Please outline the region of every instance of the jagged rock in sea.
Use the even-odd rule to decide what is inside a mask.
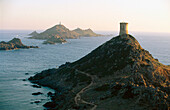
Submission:
[[[43,44],[51,44],[62,43],[66,43],[67,41],[59,36],[55,35],[57,36],[51,36],[50,38],[43,42]]]
[[[34,31],[28,35],[31,36],[35,36],[39,34],[40,33],[38,33],[35,31]]]
[[[20,49],[25,49],[34,48],[38,48],[38,46],[27,46],[23,44],[19,38],[14,38],[8,42],[2,41],[0,43],[0,50],[7,50]]]
[[[33,95],[42,95],[44,93],[38,92],[34,93],[31,94]]]
[[[56,25],[48,29],[43,32],[36,35],[34,35],[31,37],[28,38],[33,39],[49,39],[51,35],[52,36],[59,36],[64,39],[75,39],[80,37],[81,36],[90,36],[88,37],[93,36],[102,36],[99,34],[94,33],[91,29],[85,30],[77,29],[72,31],[67,28],[63,25],[59,24],[60,25]]]
[[[143,49],[136,39],[132,36],[128,34],[119,36],[113,38],[97,48],[87,55],[79,60],[72,63],[67,63],[62,65],[57,69],[53,69],[45,70],[39,73],[34,76],[29,78],[31,82],[50,87],[56,90],[55,94],[52,98],[52,103],[55,104],[51,109],[59,109],[61,110],[70,109],[85,110],[83,109],[110,110],[128,110],[137,109],[141,110],[146,109],[153,109],[168,110],[170,99],[169,95],[170,91],[169,79],[170,75],[170,67],[162,64],[150,54],[147,50]]]

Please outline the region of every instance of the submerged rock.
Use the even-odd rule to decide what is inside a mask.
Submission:
[[[25,75],[29,75],[29,73],[25,73]]]
[[[38,104],[39,103],[42,101],[34,101],[34,103]]]
[[[40,95],[44,93],[39,92],[35,92],[37,93],[32,93],[32,95]]]
[[[38,88],[42,88],[41,87],[40,85],[32,85],[32,87]]]
[[[57,104],[53,102],[48,102],[43,105],[43,106],[47,108],[53,108],[57,106]]]
[[[41,103],[41,101],[37,100],[38,101],[30,102],[30,104],[35,104],[33,103],[37,104]]]
[[[51,92],[49,92],[46,94],[50,97],[53,95],[55,95]]]
[[[26,81],[26,79],[21,80],[24,81]]]

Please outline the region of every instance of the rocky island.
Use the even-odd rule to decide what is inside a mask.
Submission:
[[[43,44],[51,44],[62,43],[66,43],[67,41],[59,36],[55,35],[57,36],[53,36],[49,38],[45,41],[44,40]]]
[[[58,109],[63,110],[67,109],[74,110],[82,110],[86,109],[97,110],[129,110],[136,109],[140,110],[147,109],[153,109],[168,110],[170,99],[169,95],[170,91],[169,79],[170,75],[170,67],[162,64],[150,54],[147,50],[143,49],[137,40],[131,35],[127,33],[126,27],[126,23],[122,23],[121,28],[120,35],[113,38],[100,46],[84,57],[72,63],[67,63],[62,65],[57,69],[53,69],[45,70],[39,73],[34,76],[29,78],[30,81],[37,84],[55,89],[57,91],[51,96],[52,102],[47,102],[44,106],[54,110]]]
[[[96,36],[102,36],[102,35],[94,33],[91,29],[83,30],[79,28],[72,31],[65,27],[64,25],[60,24],[58,25],[56,25],[48,29],[43,32],[38,34],[39,33],[34,32],[29,35],[33,36],[28,38],[33,39],[49,39],[51,35],[52,36],[57,36],[55,35],[59,36],[64,39],[75,39],[80,37],[81,36],[89,36],[87,37]]]
[[[38,46],[27,46],[23,44],[19,38],[14,38],[8,42],[2,41],[0,43],[0,50],[7,50],[20,49],[25,49],[34,48],[38,48]]]
[[[76,33],[81,37],[81,36],[86,37],[91,37],[94,36],[92,37],[102,36],[102,35],[94,33],[91,29],[81,30],[83,29],[78,28],[72,31]]]

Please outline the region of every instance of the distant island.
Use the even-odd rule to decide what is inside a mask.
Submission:
[[[33,31],[33,32],[28,35],[31,36],[38,36],[36,35],[40,34],[35,31]]]
[[[57,36],[52,36],[47,39],[47,40],[42,43],[44,44],[51,44],[62,43],[66,43],[67,41],[59,36],[55,35]]]
[[[34,76],[29,78],[30,82],[36,83],[40,85],[50,87],[54,89],[56,93],[51,95],[52,102],[48,102],[43,106],[53,109],[60,109],[64,110],[68,109],[81,110],[125,110],[136,110],[151,109],[168,110],[169,104],[169,92],[170,94],[169,85],[170,67],[162,64],[150,54],[147,50],[143,49],[139,43],[132,35],[128,34],[127,30],[127,23],[121,23],[121,28],[119,36],[114,37],[97,48],[87,55],[80,59],[72,63],[68,62],[62,65],[57,68],[45,70],[39,73]]]
[[[67,28],[63,25],[59,24],[60,25],[56,25],[48,29],[41,33],[38,33],[35,31],[28,35],[32,36],[28,38],[33,39],[48,39],[52,37],[50,36],[56,36],[56,35],[64,39],[75,39],[81,37],[81,36],[90,37],[94,36],[94,37],[98,36],[102,36],[101,34],[97,34],[92,31],[91,29],[83,30],[79,28],[76,29],[72,31]]]
[[[95,33],[90,29],[83,30],[79,28],[76,29],[72,31],[76,33],[77,33],[79,37],[83,36],[84,37],[92,37],[103,36],[101,34],[97,34]]]
[[[19,38],[14,38],[8,42],[2,41],[0,43],[0,50],[8,50],[19,49],[23,49],[36,48],[40,48],[37,46],[27,46],[23,44]]]

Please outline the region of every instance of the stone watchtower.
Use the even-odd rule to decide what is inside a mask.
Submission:
[[[127,35],[128,33],[128,23],[124,22],[121,22],[120,25],[120,31],[119,35],[122,36],[123,35]]]

